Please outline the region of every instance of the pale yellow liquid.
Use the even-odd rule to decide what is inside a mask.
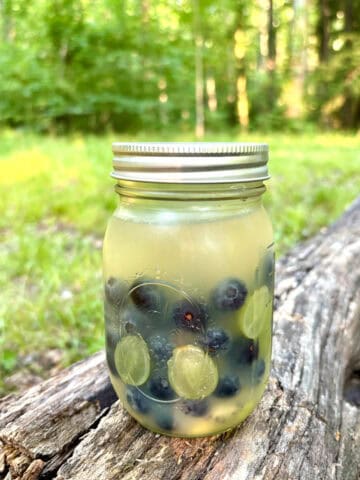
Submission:
[[[111,277],[125,280],[130,286],[135,279],[142,276],[158,280],[174,289],[178,297],[193,298],[204,303],[208,302],[212,291],[218,283],[227,278],[237,278],[244,282],[250,291],[258,288],[256,272],[268,252],[272,250],[272,228],[265,211],[259,202],[234,203],[226,210],[196,206],[189,214],[177,215],[171,210],[145,211],[120,208],[109,221],[104,243],[104,272],[105,280]],[[265,361],[265,371],[260,380],[242,382],[242,367],[237,368],[242,388],[237,394],[228,398],[218,398],[212,395],[208,398],[209,407],[207,413],[200,417],[185,414],[181,406],[182,399],[178,398],[170,401],[148,400],[153,403],[152,411],[164,411],[173,418],[173,427],[169,432],[159,427],[152,413],[142,414],[134,410],[126,399],[126,387],[118,376],[111,374],[111,381],[121,401],[131,414],[143,425],[149,429],[170,435],[187,437],[211,435],[230,429],[244,420],[251,412],[259,401],[265,388],[270,369],[272,320],[268,317],[258,337],[259,357]],[[234,338],[241,334],[238,320],[239,312],[225,312],[223,317],[219,316],[211,325],[223,328]],[[192,343],[192,334],[175,330],[171,340],[177,345]],[[226,368],[224,357],[221,355],[214,357],[220,377]],[[107,326],[109,336],[115,329],[121,338],[123,327],[115,321]],[[161,330],[154,326],[154,334],[162,334]],[[170,325],[173,320],[169,314]]]

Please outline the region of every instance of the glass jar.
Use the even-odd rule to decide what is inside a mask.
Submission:
[[[274,258],[272,226],[260,199],[265,187],[263,181],[269,178],[267,170],[268,148],[262,144],[224,143],[114,143],[113,175],[117,181],[116,190],[119,195],[119,204],[108,224],[103,248],[105,296],[106,354],[112,383],[125,408],[144,426],[154,431],[173,436],[190,437],[213,435],[232,428],[244,420],[253,410],[263,394],[270,371],[274,269]]]

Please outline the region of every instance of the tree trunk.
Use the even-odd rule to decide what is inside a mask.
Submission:
[[[288,98],[287,115],[290,118],[301,118],[306,113],[304,109],[305,105],[304,99],[306,78],[308,70],[308,0],[302,0],[302,5],[297,4],[297,2],[293,2],[293,17],[289,29],[289,40],[291,43],[291,57],[288,64],[288,72],[290,77],[287,88],[287,100]],[[296,37],[296,42],[293,41]]]
[[[276,31],[274,25],[274,17],[273,4],[273,0],[269,0],[268,11],[268,70],[275,70],[276,58]]]
[[[150,0],[140,0],[140,6],[141,28],[140,34],[141,36],[141,64],[142,68],[141,95],[144,98],[149,98],[153,92],[151,92],[151,87],[149,84],[149,80],[151,77],[150,66],[151,64],[149,48],[150,37],[149,32],[149,25],[150,17],[149,13],[150,7]]]
[[[289,0],[289,6],[292,11],[292,15],[287,25],[286,46],[286,57],[284,69],[285,69],[285,73],[291,77],[292,72],[293,68],[294,46],[295,46],[294,37],[295,20],[296,14],[296,5],[295,0]]]
[[[236,105],[238,121],[243,130],[247,130],[249,126],[249,105],[247,91],[247,80],[245,58],[245,50],[244,46],[245,40],[245,33],[240,27],[236,29],[234,36],[234,53],[236,65]]]
[[[274,338],[272,372],[268,387],[258,407],[243,424],[229,433],[209,438],[185,440],[157,435],[142,428],[127,414],[115,398],[105,371],[103,354],[99,353],[20,395],[9,396],[0,401],[0,479],[113,480],[316,480],[358,480],[360,472],[360,308],[360,197],[341,219],[309,241],[296,247],[277,263],[277,283],[275,294]]]
[[[329,59],[329,27],[330,13],[329,0],[319,0],[319,8],[318,31],[318,39],[319,43],[318,48],[318,54],[320,63],[326,63]]]
[[[217,109],[217,102],[216,85],[216,81],[214,76],[208,76],[206,80],[206,84],[207,100],[208,108],[210,112],[215,112]]]
[[[240,126],[245,130],[248,130],[249,124],[249,105],[247,93],[247,79],[246,74],[244,69],[240,69],[239,74],[237,78],[237,113]]]
[[[345,27],[344,29],[346,33],[351,33],[353,30],[353,19],[354,11],[353,4],[353,0],[345,0],[344,3]]]
[[[193,0],[193,29],[195,53],[195,96],[196,118],[196,126],[195,130],[196,138],[203,138],[205,131],[204,102],[204,84],[203,61],[203,38],[202,33],[199,0]]]
[[[277,99],[276,72],[276,31],[274,25],[274,21],[273,0],[269,0],[268,9],[268,23],[267,28],[268,46],[268,53],[267,57],[266,66],[268,77],[268,85],[266,93],[270,110],[271,110],[275,107]]]
[[[360,100],[354,98],[355,95],[351,93],[350,85],[348,84],[353,82],[350,80],[344,82],[344,102],[340,112],[341,126],[349,129],[356,128],[356,116],[360,104]],[[354,11],[353,0],[344,0],[344,13],[345,17],[344,32],[348,35],[343,46],[343,51],[348,50],[352,55],[354,46],[351,35],[353,32],[353,25]],[[349,77],[356,77],[356,72],[355,75],[349,75]]]

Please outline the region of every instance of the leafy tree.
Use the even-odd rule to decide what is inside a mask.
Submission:
[[[359,126],[359,100],[360,4],[351,0],[259,0],[252,2],[241,0],[176,0],[104,0],[100,2],[86,2],[82,0],[0,0],[0,125],[31,128],[41,131],[65,132],[72,130],[92,131],[167,128],[189,129],[197,125],[199,134],[206,128],[214,129],[238,126],[244,128],[286,128],[297,120],[308,119],[333,128],[355,128]]]

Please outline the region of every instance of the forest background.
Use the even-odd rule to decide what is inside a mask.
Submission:
[[[287,251],[294,243],[307,238],[333,221],[359,193],[360,179],[359,127],[360,119],[360,2],[351,0],[101,0],[0,0],[0,239],[0,393],[25,388],[58,369],[103,347],[101,247],[107,220],[116,206],[116,197],[109,175],[111,168],[111,143],[116,140],[155,140],[264,141],[270,143],[270,179],[264,200],[273,220],[278,256]]]

